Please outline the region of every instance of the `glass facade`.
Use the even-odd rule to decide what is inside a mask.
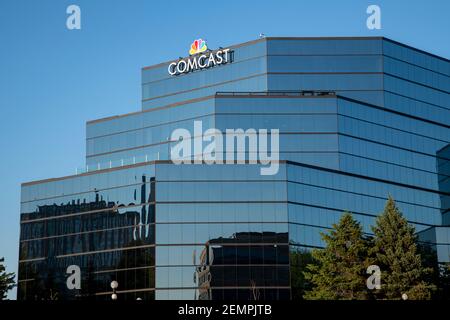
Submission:
[[[18,299],[111,299],[110,281],[117,280],[119,299],[190,299],[207,300],[234,299],[247,300],[292,298],[292,258],[295,254],[325,245],[319,235],[338,221],[343,211],[351,211],[369,235],[376,217],[383,209],[387,196],[392,195],[408,221],[414,225],[421,241],[434,249],[439,262],[450,262],[450,61],[386,39],[375,38],[266,38],[230,47],[232,58],[230,63],[175,76],[167,72],[168,62],[142,69],[142,111],[88,122],[86,132],[86,170],[77,175],[22,184]],[[194,135],[194,121],[201,121],[202,129],[275,129],[279,130],[279,171],[273,176],[260,175],[260,164],[173,164],[169,158],[171,148],[178,142],[171,140],[171,132],[182,127]],[[67,267],[77,265],[81,272],[81,288],[69,289]]]

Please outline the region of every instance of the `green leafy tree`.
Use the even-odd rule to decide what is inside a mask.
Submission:
[[[354,220],[350,213],[344,213],[341,218],[338,224],[334,224],[332,230],[327,234],[322,233],[321,235],[326,244],[325,249],[316,249],[312,251],[312,256],[316,263],[308,264],[304,273],[306,281],[310,281],[312,289],[306,292],[304,296],[305,299],[328,299],[332,300],[343,299],[368,299],[369,293],[366,284],[366,270],[369,263],[368,258],[368,241],[363,236],[361,224]]]
[[[389,197],[383,213],[376,219],[376,224],[372,229],[375,236],[373,242],[371,253],[377,264],[381,270],[381,289],[374,293],[378,299],[401,299],[403,294],[407,295],[408,299],[419,300],[426,299],[430,299],[435,286],[428,282],[429,276],[432,270],[423,266],[421,256],[417,246],[417,238],[415,232],[415,228],[409,224],[397,207],[392,197]]]
[[[7,292],[15,287],[15,280],[14,282],[15,274],[13,273],[7,273],[4,264],[4,257],[0,258],[0,300],[4,300],[7,296]]]

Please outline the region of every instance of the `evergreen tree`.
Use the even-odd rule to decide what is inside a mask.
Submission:
[[[339,222],[333,225],[333,229],[327,234],[322,233],[322,238],[326,244],[325,249],[316,249],[312,251],[312,255],[316,263],[312,264],[308,264],[304,273],[306,280],[311,282],[312,286],[312,290],[305,292],[304,299],[367,299],[369,294],[366,284],[366,269],[368,265],[367,257],[368,253],[367,241],[363,236],[362,226],[356,221],[355,221],[350,213],[344,213]]]
[[[401,299],[403,294],[407,295],[408,299],[430,299],[432,291],[435,287],[426,280],[428,275],[432,270],[423,266],[421,256],[416,244],[417,238],[415,234],[415,228],[409,224],[397,207],[392,197],[389,197],[383,213],[376,219],[376,224],[372,229],[375,236],[371,253],[377,264],[381,270],[381,288],[376,294],[376,298],[387,299]]]
[[[6,273],[4,263],[3,265],[4,259],[5,258],[0,258],[0,300],[2,300],[6,298],[7,294],[7,292],[13,288],[14,288],[15,284],[15,283],[14,279],[15,275],[14,273]]]
[[[439,293],[438,298],[444,300],[449,300],[450,298],[450,263],[446,262],[439,265],[439,286],[438,284]]]
[[[422,265],[424,268],[428,268],[431,272],[427,272],[422,280],[428,283],[432,283],[436,285],[436,290],[432,291],[431,299],[438,299],[441,295],[443,289],[441,285],[442,280],[440,270],[441,272],[441,266],[438,261],[437,252],[433,245],[427,242],[418,242],[417,245],[418,254],[422,255],[421,256]]]
[[[304,295],[307,291],[311,289],[311,285],[310,282],[305,280],[304,270],[308,264],[314,263],[312,255],[310,251],[303,249],[291,249],[290,254],[290,272],[291,284],[292,300],[302,300]]]

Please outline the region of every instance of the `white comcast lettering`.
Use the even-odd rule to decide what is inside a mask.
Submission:
[[[251,128],[244,131],[243,129],[226,129],[224,134],[219,130],[215,128],[210,128],[203,132],[202,121],[194,121],[194,137],[189,130],[181,128],[177,129],[172,132],[170,140],[177,143],[171,147],[170,157],[174,164],[224,164],[224,153],[225,155],[225,164],[246,164],[246,154],[248,154],[248,164],[260,164],[264,166],[260,168],[261,175],[274,175],[278,173],[279,167],[279,129],[271,129],[269,134],[267,129],[261,129],[257,131]],[[225,139],[225,153],[224,150],[224,137]],[[245,150],[248,144],[248,152]],[[269,136],[270,134],[270,146],[269,143]]]
[[[171,75],[176,75],[186,73],[200,69],[208,68],[214,66],[228,63],[230,60],[230,49],[222,49],[224,50],[219,50],[205,54],[198,55],[194,56],[174,62],[170,63],[168,67],[168,73]]]

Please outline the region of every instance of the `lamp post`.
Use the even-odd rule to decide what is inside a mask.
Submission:
[[[111,299],[113,300],[117,300],[118,296],[117,298],[116,290],[118,286],[118,282],[114,280],[115,281],[112,281],[110,285],[113,290],[113,294],[111,295]]]

